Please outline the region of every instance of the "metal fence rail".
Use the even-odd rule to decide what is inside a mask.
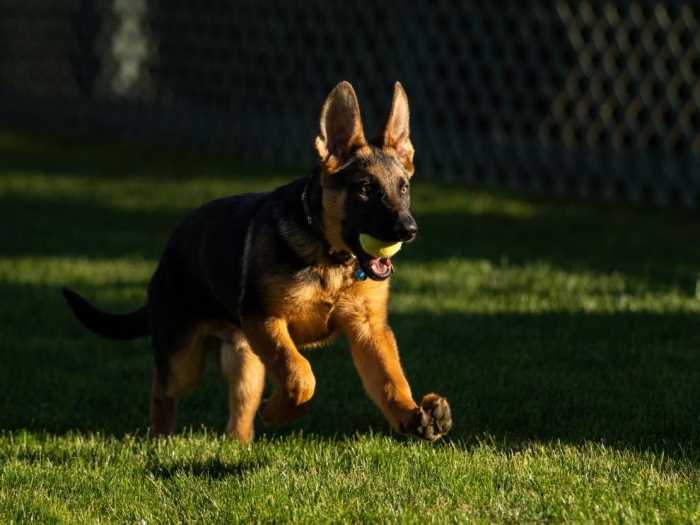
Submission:
[[[419,170],[426,175],[483,184],[553,190],[558,192],[697,205],[700,193],[700,3],[608,0],[595,2],[505,0],[501,2],[396,1],[378,0],[365,4],[318,0],[299,1],[151,0],[0,0],[0,117],[3,121],[174,142],[195,148],[223,149],[246,158],[288,163],[312,162],[319,109],[328,90],[342,78],[351,81],[357,90],[366,124],[374,126],[388,109],[393,81],[402,80],[411,101],[413,135]]]

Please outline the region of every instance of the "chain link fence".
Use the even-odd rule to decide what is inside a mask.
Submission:
[[[695,2],[611,1],[590,2],[505,0],[501,2],[403,1],[376,0],[367,4],[316,0],[299,1],[147,0],[0,0],[0,119],[5,122],[172,143],[198,149],[223,150],[251,160],[290,164],[313,163],[313,145],[321,105],[330,88],[344,78],[355,85],[367,127],[377,126],[388,110],[394,80],[401,80],[409,96],[418,168],[423,176],[503,186],[696,206],[700,195],[700,5]]]

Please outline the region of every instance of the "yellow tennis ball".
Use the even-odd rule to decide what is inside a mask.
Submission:
[[[396,254],[402,248],[402,243],[398,242],[394,243],[381,241],[365,233],[359,235],[360,244],[367,253],[378,258],[389,258]]]

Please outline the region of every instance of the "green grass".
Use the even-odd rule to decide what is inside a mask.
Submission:
[[[303,174],[243,167],[220,160],[131,146],[41,138],[4,131],[0,139],[0,522],[226,523],[231,522],[700,522],[700,218],[697,213],[602,202],[583,202],[430,183],[415,176],[412,206],[420,227],[419,239],[397,255],[390,316],[401,350],[404,367],[416,397],[433,390],[449,397],[455,422],[448,439],[430,446],[395,436],[363,391],[343,339],[308,354],[319,384],[309,412],[293,425],[271,430],[259,423],[257,442],[245,448],[220,437],[227,418],[225,386],[212,362],[198,390],[181,404],[179,437],[153,443],[147,437],[151,358],[148,340],[114,343],[90,335],[72,318],[58,291],[62,284],[73,287],[106,309],[123,312],[144,302],[146,285],[170,232],[197,205],[221,195],[266,189]]]

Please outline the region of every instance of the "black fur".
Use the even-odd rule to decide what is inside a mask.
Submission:
[[[103,312],[97,309],[76,293],[64,287],[62,293],[74,314],[82,324],[95,333],[105,338],[119,340],[127,340],[150,335],[148,310],[146,306],[128,314],[111,314]]]
[[[241,304],[243,256],[246,235],[250,226],[252,244],[263,230],[273,236],[275,242],[269,243],[266,270],[290,274],[314,263],[306,260],[284,241],[279,230],[280,220],[288,220],[301,231],[306,231],[309,243],[317,243],[322,251],[325,241],[317,237],[309,227],[304,216],[300,199],[308,178],[301,178],[271,192],[233,196],[214,200],[194,211],[173,234],[166,247],[148,288],[149,304],[129,314],[113,314],[100,311],[75,292],[63,287],[63,294],[77,318],[89,329],[98,335],[112,339],[131,339],[152,334],[148,320],[155,310],[167,311],[171,318],[176,311],[188,325],[197,321],[219,321],[240,324],[242,305],[248,313],[264,313],[264,306],[256,296],[254,279],[248,284],[250,292]],[[171,325],[185,328],[175,319]],[[256,261],[255,265],[266,264],[265,259]],[[314,201],[313,207],[316,212],[318,205]],[[313,190],[320,189],[316,183]]]

